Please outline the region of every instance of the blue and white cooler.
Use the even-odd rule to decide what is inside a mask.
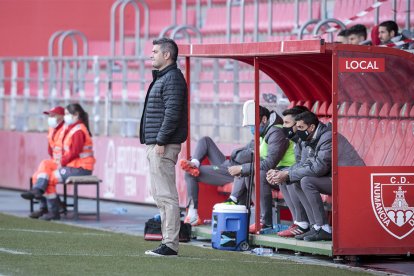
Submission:
[[[248,212],[245,205],[238,205],[216,204],[213,209],[212,222],[212,247],[220,250],[241,251],[249,249],[248,238]]]

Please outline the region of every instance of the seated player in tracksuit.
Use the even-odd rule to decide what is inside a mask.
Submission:
[[[306,241],[332,240],[332,232],[326,217],[322,200],[320,194],[332,195],[332,179],[331,175],[332,161],[332,135],[331,124],[326,125],[319,121],[315,114],[307,111],[300,114],[295,117],[297,131],[296,132],[297,136],[301,139],[301,159],[288,169],[284,171],[276,171],[273,176],[268,178],[272,184],[292,183],[294,188],[303,192],[296,193],[305,209],[310,221],[314,221],[313,226],[302,234],[296,235],[295,239],[302,239]],[[353,147],[342,135],[338,135],[338,166],[363,166],[364,162],[359,156]]]
[[[295,159],[293,145],[284,135],[282,126],[283,122],[281,117],[274,112],[269,115],[269,120],[265,117],[260,120],[260,199],[261,221],[261,229],[271,229],[273,226],[272,206],[273,201],[272,194],[272,187],[266,179],[266,174],[268,170],[276,168],[280,170],[295,164]],[[229,172],[233,175],[243,177],[244,181],[235,182],[230,196],[226,204],[245,204],[247,190],[249,186],[251,167],[254,163],[247,163],[242,165],[230,167]],[[254,233],[258,230],[253,223],[249,228],[250,233]]]
[[[197,143],[191,160],[181,160],[180,163],[181,168],[186,171],[185,176],[185,180],[187,187],[188,211],[184,222],[194,225],[193,226],[201,224],[201,221],[198,215],[198,198],[199,182],[218,186],[222,186],[233,181],[235,186],[239,182],[244,183],[244,178],[236,177],[229,172],[229,167],[238,166],[251,162],[251,155],[254,145],[254,141],[249,142],[246,146],[237,149],[233,151],[229,159],[224,155],[210,137],[202,137]],[[260,106],[260,118],[265,120],[267,122],[270,113],[268,109]],[[209,165],[203,165],[199,164],[207,157],[210,163]]]

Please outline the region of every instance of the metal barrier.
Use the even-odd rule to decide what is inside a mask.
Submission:
[[[118,0],[111,6],[110,23],[110,50],[111,56],[116,56],[115,35],[115,17],[116,9],[121,5],[119,12],[119,32],[120,50],[120,54],[122,57],[125,53],[124,19],[125,17],[125,9],[128,4],[132,5],[134,9],[135,13],[135,35],[134,39],[135,43],[135,56],[141,56],[142,52],[141,53],[140,20],[140,10],[137,1],[141,4],[144,10],[144,41],[147,41],[149,36],[149,9],[148,5],[145,0]]]
[[[66,105],[72,102],[80,102],[85,108],[89,114],[91,130],[95,136],[104,135],[108,136],[119,135],[126,137],[138,137],[140,119],[144,105],[146,89],[152,80],[150,75],[151,67],[148,59],[132,57],[64,56],[54,57],[0,58],[0,130],[30,131],[47,131],[46,117],[41,112],[55,105]],[[244,78],[240,81],[239,76],[240,66],[243,73],[253,69],[246,65],[240,65],[234,62],[232,72],[225,68],[225,63],[215,59],[207,68],[197,69],[197,64],[201,64],[201,60],[194,60],[193,68],[192,95],[193,99],[191,108],[192,116],[193,140],[206,135],[215,137],[216,141],[234,143],[244,143],[251,139],[249,130],[241,128],[242,108],[243,103],[240,98],[240,85],[249,82],[253,84],[253,80]],[[234,92],[226,101],[222,99],[222,84],[232,84],[232,90],[225,90],[229,93]],[[199,90],[200,85],[204,82],[212,82],[213,91]],[[210,70],[214,77],[210,79],[200,79],[200,72]],[[202,99],[200,92],[208,92],[213,93],[213,99],[207,101]],[[80,64],[85,67],[83,73],[74,78],[75,69]],[[55,70],[54,65],[62,63],[62,71]],[[267,90],[263,92],[276,93],[277,88],[275,83],[274,91]],[[263,85],[267,85],[270,80],[262,80]],[[220,72],[225,73],[225,77],[220,76]],[[75,87],[82,87],[82,90]]]
[[[226,34],[227,42],[231,44],[231,22],[232,24],[231,18],[232,10],[231,12],[232,4],[233,0],[227,0],[226,5],[227,22],[226,27]],[[240,0],[240,8],[241,6],[240,13],[240,42],[244,42],[245,38],[245,33],[244,35],[245,29],[245,2],[244,0]],[[254,0],[254,23],[255,21],[253,33],[254,41],[257,42],[259,41],[258,36],[258,22],[259,6],[258,0]]]
[[[333,18],[327,18],[329,19],[322,20],[314,27],[313,31],[313,35],[316,36],[317,36],[319,31],[322,27],[323,26],[328,23],[335,23],[341,27],[341,29],[346,29],[346,25],[341,21],[337,19]],[[331,32],[329,33],[330,37],[330,40],[332,43],[333,39],[333,33]]]

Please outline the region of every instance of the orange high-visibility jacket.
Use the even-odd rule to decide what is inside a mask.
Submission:
[[[95,163],[95,159],[93,153],[93,142],[86,127],[82,122],[73,127],[66,135],[66,136],[59,141],[62,149],[63,147],[62,156],[63,156],[65,152],[69,152],[72,141],[72,136],[78,131],[82,131],[84,134],[86,139],[82,151],[79,155],[79,157],[69,162],[66,166],[68,167],[81,168],[92,171]],[[63,136],[67,127],[66,125],[61,133],[62,137]]]
[[[62,158],[62,153],[61,142],[59,142],[59,139],[62,139],[61,133],[64,128],[65,127],[61,126],[57,129],[53,128],[49,128],[48,137],[48,141],[49,145],[52,150],[52,159],[58,164],[60,164],[61,156]],[[55,135],[53,135],[54,133],[54,131],[56,131]]]

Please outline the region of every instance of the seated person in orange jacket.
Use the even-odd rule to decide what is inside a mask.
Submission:
[[[36,187],[42,187],[47,185],[48,179],[48,172],[56,170],[58,167],[58,154],[59,154],[57,146],[58,140],[60,136],[60,132],[62,131],[64,122],[63,118],[65,112],[64,108],[60,106],[56,106],[49,111],[45,111],[44,114],[48,115],[48,124],[49,128],[48,133],[48,153],[51,158],[47,159],[41,161],[38,168],[32,177],[32,183],[34,183]],[[34,218],[38,218],[47,212],[46,198],[39,194],[37,197],[40,206],[39,210],[31,213],[28,217]],[[31,192],[25,192],[20,195],[24,198],[29,200],[35,198]]]
[[[60,219],[56,189],[56,184],[63,183],[71,176],[78,176],[91,175],[94,167],[95,159],[93,155],[93,143],[89,129],[89,124],[88,115],[78,103],[70,104],[66,107],[64,119],[65,123],[64,127],[60,135],[57,146],[59,150],[58,158],[59,160],[58,169],[48,172],[47,184],[40,187],[36,185],[33,190],[29,191],[35,199],[44,194],[47,199],[48,213],[43,215],[40,219],[47,220],[58,220]]]

